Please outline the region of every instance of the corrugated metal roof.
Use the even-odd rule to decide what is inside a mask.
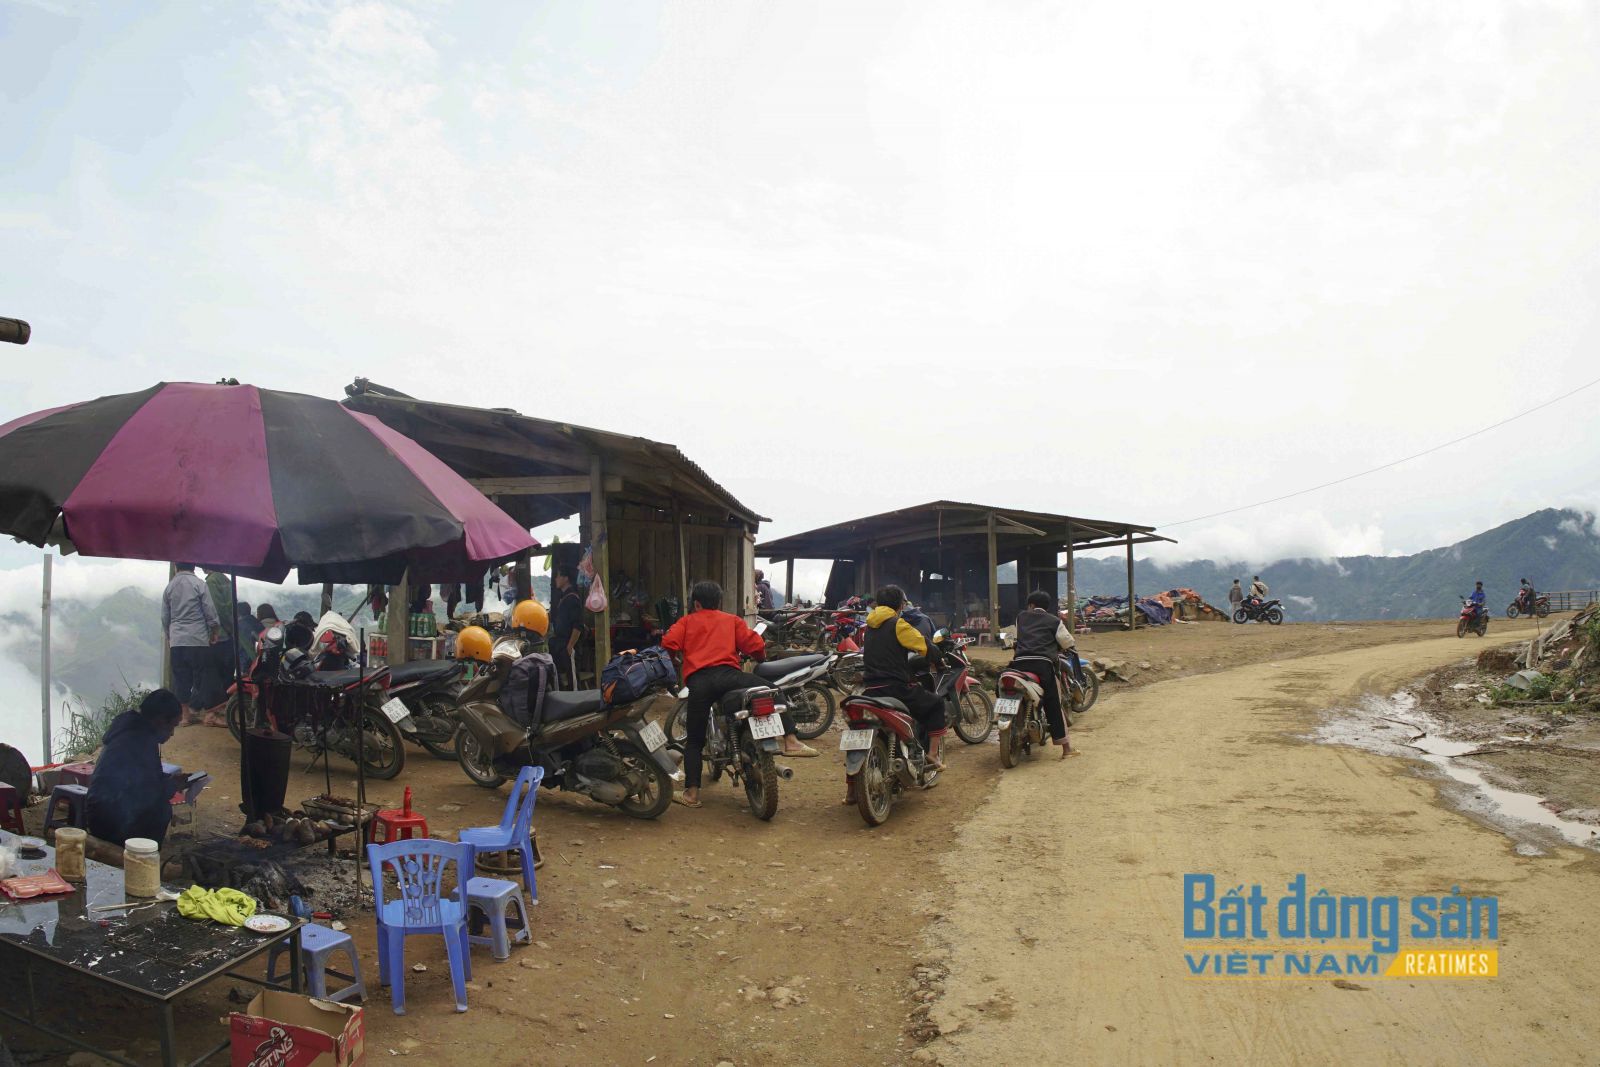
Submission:
[[[726,507],[728,514],[753,526],[769,520],[745,505],[672,444],[570,423],[524,415],[508,408],[483,408],[448,403],[424,401],[359,378],[347,390],[346,405],[375,416],[438,453],[447,462],[471,451],[482,468],[473,474],[482,477],[544,473],[548,470],[587,473],[587,458],[579,458],[588,451],[600,455],[609,472],[639,480],[642,468],[655,468],[649,473],[670,493],[697,498],[703,503]],[[471,441],[451,436],[451,431],[481,436]],[[570,450],[570,461],[560,453]]]

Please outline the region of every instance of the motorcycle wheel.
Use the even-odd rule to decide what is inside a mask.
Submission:
[[[254,701],[248,693],[236,692],[229,695],[226,711],[227,726],[235,741],[242,741],[243,722],[254,720],[255,710]]]
[[[1548,603],[1540,603],[1536,608],[1536,615],[1539,617],[1547,617],[1550,613],[1550,608]]]
[[[1082,689],[1073,688],[1070,706],[1071,711],[1080,714],[1090,709],[1097,701],[1100,689],[1100,681],[1093,671],[1085,666],[1084,673],[1086,684]]]
[[[681,749],[687,740],[687,699],[680,699],[676,703],[664,722],[664,730],[669,741]]]
[[[1476,634],[1479,638],[1486,636],[1488,625],[1487,617],[1486,616],[1479,621],[1474,630]]]
[[[1280,625],[1284,620],[1284,616],[1282,611],[1276,607],[1268,610],[1265,616],[1266,621],[1271,625]]]
[[[455,739],[457,723],[454,713],[456,705],[453,701],[437,696],[422,699],[422,716],[413,716],[418,725],[418,730],[414,738],[424,749],[437,759],[452,760],[456,758]]]
[[[1464,618],[1458,622],[1456,634],[1458,638],[1464,638],[1468,628],[1468,623]]]
[[[747,732],[741,739],[741,754],[743,763],[742,778],[749,806],[753,815],[763,821],[771,821],[778,809],[778,783],[776,767],[772,755],[759,749]]]
[[[999,730],[999,748],[1002,767],[1008,769],[1014,768],[1020,760],[1022,748],[1023,732],[1017,719],[1013,719],[1012,724]]]
[[[1249,621],[1249,615],[1242,607],[1234,612],[1233,619],[1234,624],[1243,624]]]
[[[361,754],[366,775],[382,780],[389,780],[398,776],[405,766],[405,752],[403,736],[398,726],[375,707],[366,707],[362,714],[361,727],[366,736],[362,740]],[[353,759],[357,754],[354,743],[350,743],[350,755]]]
[[[880,733],[874,740],[861,770],[855,775],[855,793],[858,810],[866,824],[871,827],[877,827],[887,821],[892,807],[893,795],[890,779],[890,761],[888,747],[884,738]]]
[[[850,666],[842,667],[837,665],[830,671],[829,680],[831,687],[838,692],[848,694],[852,693],[863,683],[863,671],[860,660],[856,659],[852,661]]]
[[[825,733],[832,724],[836,710],[835,697],[822,682],[811,682],[802,687],[799,694],[800,708],[791,707],[790,713],[794,720],[796,736],[804,741],[814,739]]]
[[[1506,618],[1515,620],[1520,614],[1519,609],[1514,603],[1506,609]]]
[[[987,692],[975,684],[959,696],[958,711],[953,727],[958,737],[964,742],[970,745],[980,744],[988,738],[994,726],[993,703]]]
[[[463,726],[459,726],[456,733],[455,744],[456,759],[462,770],[475,785],[494,790],[508,780],[495,770],[492,761],[476,738]]]
[[[655,819],[665,812],[672,802],[673,784],[669,775],[650,756],[629,742],[616,740],[614,744],[618,755],[631,777],[636,777],[643,784],[641,789],[628,795],[618,807],[627,815],[641,819]]]

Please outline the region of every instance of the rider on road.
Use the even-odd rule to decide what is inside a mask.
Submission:
[[[901,701],[924,728],[929,739],[928,762],[934,769],[943,769],[939,758],[946,729],[944,702],[930,690],[912,684],[908,653],[928,658],[932,650],[923,635],[899,614],[907,601],[903,590],[893,585],[878,590],[875,596],[876,605],[868,615],[863,643],[863,679],[865,695]]]
[[[1258,603],[1265,600],[1269,593],[1269,587],[1262,580],[1258,574],[1253,579],[1250,589],[1249,596]]]
[[[1061,760],[1076,754],[1070,745],[1057,682],[1059,655],[1075,650],[1075,639],[1061,619],[1051,611],[1052,599],[1048,593],[1037,589],[1028,595],[1025,609],[1018,614],[1016,624],[1016,644],[1011,669],[1037,675],[1043,690],[1042,702],[1052,739],[1061,747]]]
[[[681,676],[688,689],[684,764],[685,786],[679,802],[689,807],[701,807],[699,796],[702,776],[702,757],[712,703],[729,693],[763,684],[760,679],[740,669],[741,654],[759,661],[765,659],[765,641],[739,617],[720,610],[723,592],[719,584],[705,580],[696,584],[691,591],[692,612],[672,625],[661,639],[661,646],[677,654],[681,662]],[[782,755],[795,757],[812,756],[819,754],[796,738],[792,723],[786,713]]]
[[[1473,605],[1474,609],[1474,617],[1484,614],[1485,608],[1486,597],[1483,587],[1483,582],[1477,581],[1474,592],[1466,598],[1469,604]]]

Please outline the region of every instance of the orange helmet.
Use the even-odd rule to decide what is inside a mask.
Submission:
[[[459,660],[474,660],[486,664],[491,662],[492,648],[492,640],[486,629],[476,626],[468,626],[457,635],[455,650],[455,658]]]
[[[548,612],[544,606],[536,600],[527,599],[518,602],[513,609],[511,620],[512,627],[532,631],[542,636],[547,633],[549,624]]]

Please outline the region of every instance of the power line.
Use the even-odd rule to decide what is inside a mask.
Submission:
[[[1221,517],[1288,500],[1389,469],[1471,439],[1521,419],[1569,398],[1600,383],[1599,377],[1540,404],[1492,424],[1416,453],[1371,468],[1310,487],[1275,497],[1209,514],[1174,522],[1158,524],[1158,528],[1165,529]]]

